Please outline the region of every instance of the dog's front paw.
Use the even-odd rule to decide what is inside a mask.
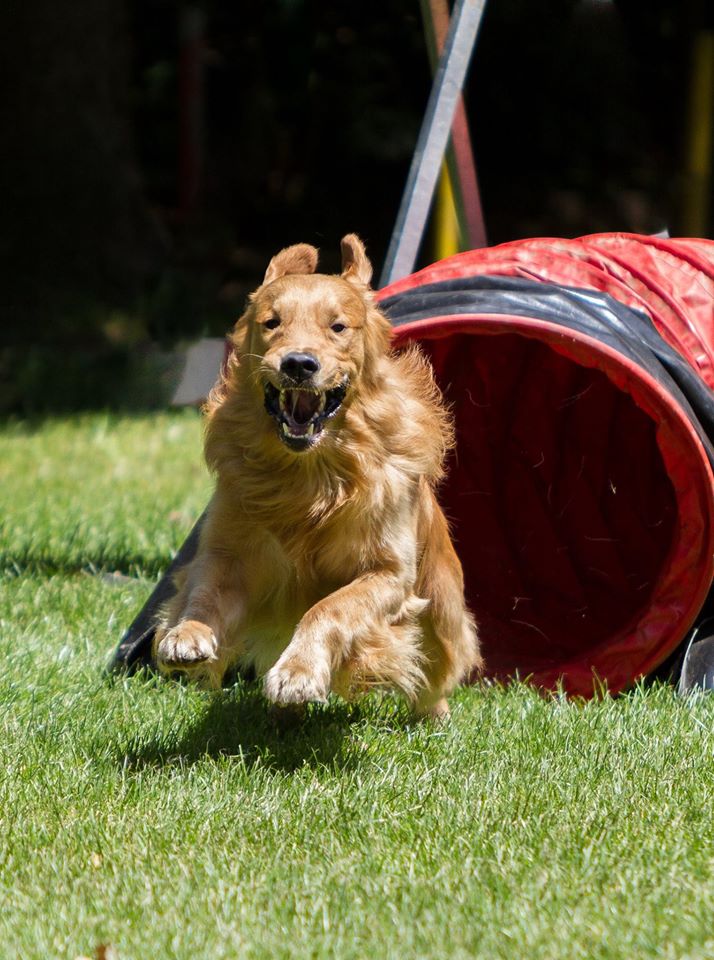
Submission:
[[[217,640],[211,628],[199,621],[187,620],[181,622],[169,630],[160,638],[156,648],[155,658],[160,668],[167,670],[189,670],[194,667],[204,666],[217,659]]]
[[[268,699],[277,705],[299,704],[315,701],[321,702],[326,700],[329,692],[330,682],[329,669],[323,666],[317,667],[293,657],[283,662],[279,661],[265,676],[264,684],[265,694]]]

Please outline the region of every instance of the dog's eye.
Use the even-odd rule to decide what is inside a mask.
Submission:
[[[331,324],[331,329],[333,332],[340,333],[346,329],[346,325],[339,322],[335,322]]]
[[[271,330],[277,328],[280,324],[280,318],[275,316],[274,316],[265,321],[264,325],[266,328]]]

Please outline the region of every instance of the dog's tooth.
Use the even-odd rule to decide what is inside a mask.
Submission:
[[[326,402],[326,393],[321,391],[318,407],[318,412],[322,412],[324,410]]]
[[[311,437],[314,433],[314,424],[311,423],[308,427],[306,432],[306,436]]]
[[[288,424],[284,422],[282,422],[281,427],[282,425],[282,430],[284,435],[288,435],[289,431]]]

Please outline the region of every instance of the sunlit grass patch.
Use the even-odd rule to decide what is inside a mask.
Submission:
[[[89,956],[98,943],[113,943],[120,958],[344,957],[623,958],[704,958],[714,954],[714,847],[710,840],[714,811],[714,697],[679,700],[669,687],[639,688],[620,698],[582,703],[542,696],[523,685],[464,688],[453,699],[453,722],[446,727],[413,724],[398,699],[375,695],[353,706],[337,700],[311,708],[304,726],[280,733],[271,722],[258,685],[242,682],[216,695],[146,676],[108,680],[102,668],[123,631],[204,504],[211,486],[200,460],[200,425],[194,413],[129,419],[97,416],[5,428],[0,434],[0,496],[2,504],[0,611],[0,870],[0,956],[29,958]]]

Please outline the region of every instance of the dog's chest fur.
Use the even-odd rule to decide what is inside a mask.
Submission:
[[[415,520],[411,508],[414,501],[415,483],[408,478],[387,472],[386,479],[368,489],[334,489],[326,496],[323,489],[321,498],[294,496],[289,507],[263,519],[263,527],[275,539],[298,583],[307,585],[313,582],[333,589],[352,580],[384,557],[385,543],[394,541],[403,528],[405,535],[412,531]]]
[[[277,512],[274,517],[265,516],[261,524],[254,527],[252,541],[256,548],[249,574],[247,616],[242,625],[243,661],[254,665],[260,674],[268,669],[287,645],[300,619],[315,604],[384,561],[385,542],[394,542],[396,529],[403,527],[403,534],[396,537],[396,541],[403,544],[403,556],[391,560],[416,567],[413,551],[414,535],[411,527],[414,520],[406,498],[392,502],[389,509],[375,512],[358,496],[344,499],[317,517],[310,515],[309,504],[299,496],[294,497],[290,510]]]

